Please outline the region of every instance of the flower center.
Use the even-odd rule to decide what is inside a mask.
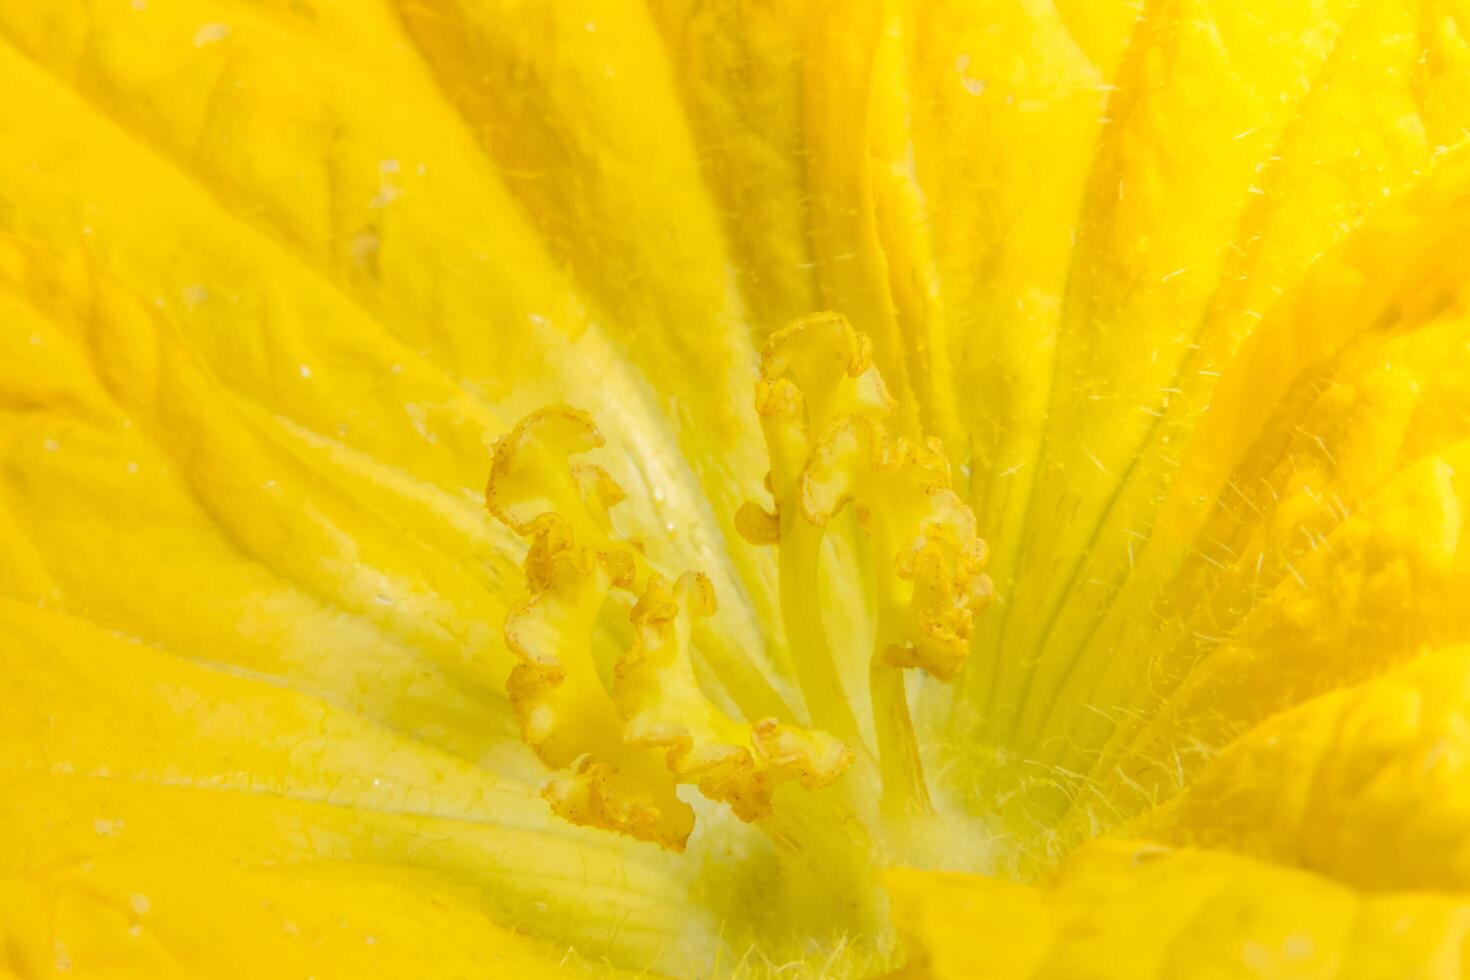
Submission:
[[[709,578],[687,570],[671,582],[652,567],[640,544],[618,536],[608,514],[624,494],[604,469],[577,457],[604,444],[591,417],[560,404],[533,412],[496,443],[486,502],[492,514],[530,542],[524,568],[531,595],[506,617],[505,639],[517,662],[507,685],[526,742],[553,774],[543,793],[559,817],[683,851],[694,825],[694,811],[675,791],[689,785],[789,848],[820,832],[801,796],[842,781],[841,803],[873,839],[893,840],[908,824],[932,811],[906,692],[904,670],[916,668],[944,681],[955,677],[965,660],[974,617],[991,597],[974,515],[951,488],[949,466],[937,441],[893,437],[888,428],[895,407],[870,356],[870,343],[839,315],[822,313],[803,318],[771,336],[762,354],[755,399],[770,457],[770,510],[749,502],[736,515],[736,528],[749,542],[778,548],[780,613],[805,716],[734,718],[701,685],[697,655],[742,658],[709,619],[717,603]],[[870,728],[859,725],[836,656],[843,641],[821,599],[823,579],[846,574],[866,591]],[[826,549],[829,526],[849,502],[863,532],[864,547],[834,567]],[[745,674],[759,675],[746,657]],[[860,611],[840,610],[844,622]]]

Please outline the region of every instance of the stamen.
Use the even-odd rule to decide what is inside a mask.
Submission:
[[[771,459],[767,485],[776,506],[772,515],[749,503],[737,515],[737,529],[753,544],[779,543],[780,606],[796,674],[813,723],[851,741],[857,740],[857,725],[842,687],[822,617],[818,574],[823,533],[816,523],[800,520],[799,496],[801,474],[816,444],[837,420],[855,416],[881,417],[891,413],[893,404],[871,359],[871,344],[837,314],[823,313],[805,317],[772,334],[763,351],[755,400]]]
[[[600,468],[584,464],[568,465],[567,456],[601,444],[589,417],[566,407],[535,412],[497,443],[486,502],[493,513],[532,542],[524,564],[531,596],[508,615],[504,628],[505,642],[517,660],[506,685],[526,742],[556,775],[542,791],[555,813],[572,823],[614,830],[680,851],[693,828],[693,811],[675,795],[676,781],[663,765],[659,753],[626,745],[620,736],[621,724],[599,678],[591,652],[596,621],[612,588],[632,586],[636,567],[628,548],[609,538],[606,508],[621,497],[615,483]],[[578,544],[577,531],[602,547]]]
[[[604,446],[604,440],[589,414],[563,404],[534,411],[494,445],[492,471],[485,498],[489,512],[521,536],[530,537],[558,525],[584,544],[609,553],[628,554],[634,550],[630,544],[614,541],[608,510],[623,499],[623,491],[603,468],[591,463],[570,461],[571,456]]]
[[[542,791],[556,813],[571,823],[608,828],[673,849],[681,849],[693,827],[693,811],[675,796],[675,779],[663,767],[659,754],[624,744],[619,735],[621,724],[606,696],[589,653],[595,621],[614,581],[606,563],[593,552],[557,539],[557,532],[545,532],[534,542],[527,560],[528,576],[540,590],[508,616],[505,627],[507,644],[518,659],[506,686],[521,723],[524,740],[547,766],[559,773]]]
[[[886,811],[929,811],[930,805],[901,671],[914,666],[944,681],[958,675],[967,654],[974,617],[989,600],[992,585],[982,573],[986,555],[973,514],[953,490],[948,462],[936,440],[919,444],[889,437],[885,423],[893,404],[868,356],[869,344],[837,314],[821,314],[801,320],[773,336],[765,351],[757,397],[772,459],[772,488],[779,532],[782,610],[788,626],[821,620],[814,598],[822,531],[848,501],[853,501],[860,523],[869,533],[876,625],[869,680]],[[836,678],[827,643],[812,636],[818,630],[802,630],[791,639],[798,662],[816,660],[804,676]],[[753,542],[769,538],[769,525],[748,508],[738,526]],[[827,696],[822,684],[813,682],[817,699]],[[788,589],[788,574],[798,582]]]
[[[733,721],[716,708],[698,687],[689,655],[689,640],[692,623],[715,612],[715,595],[707,576],[685,572],[670,590],[661,578],[653,575],[632,616],[637,633],[636,645],[617,663],[614,697],[625,723],[624,736],[633,746],[666,748],[669,767],[682,781],[695,783],[705,797],[728,804],[742,820],[753,821],[770,815],[773,789],[780,782],[798,778],[807,790],[829,786],[852,762],[852,751],[825,732],[808,732],[767,717],[753,726]]]
[[[696,785],[707,797],[728,804],[742,820],[759,821],[770,815],[774,786],[795,779],[810,790],[831,784],[851,763],[852,753],[830,734],[804,731],[767,716],[752,726],[732,720],[712,704],[696,681],[690,650],[693,625],[715,612],[714,590],[705,575],[686,572],[671,590],[660,576],[650,571],[640,549],[616,536],[607,510],[622,499],[622,491],[602,468],[569,457],[604,444],[589,416],[564,405],[533,412],[497,443],[486,498],[491,513],[532,542],[524,564],[531,596],[506,617],[505,639],[517,662],[506,685],[526,742],[555,774],[543,790],[555,813],[573,823],[608,829],[682,851],[694,826],[693,810],[674,793],[678,784]],[[594,652],[597,621],[615,589],[641,595],[632,613],[636,642],[614,664],[614,689],[610,694],[598,672]]]
[[[624,495],[604,469],[570,458],[604,444],[590,416],[562,405],[532,413],[496,444],[486,500],[490,511],[531,543],[525,565],[531,595],[505,622],[506,641],[517,661],[507,685],[527,743],[555,774],[543,792],[557,813],[572,822],[609,829],[681,850],[693,828],[693,814],[674,789],[689,784],[786,845],[806,806],[793,803],[782,822],[775,787],[790,781],[812,791],[831,785],[850,765],[863,741],[840,677],[819,591],[825,535],[832,520],[850,501],[868,541],[867,572],[843,570],[871,590],[873,648],[867,660],[877,764],[868,755],[839,810],[873,814],[879,786],[891,842],[901,839],[906,817],[932,812],[902,671],[915,667],[942,681],[956,677],[965,662],[974,619],[992,595],[974,515],[952,488],[949,465],[938,443],[891,437],[887,422],[895,407],[871,358],[871,344],[836,313],[805,317],[771,336],[763,352],[755,399],[771,459],[766,481],[775,509],[745,504],[736,515],[736,528],[751,543],[778,546],[781,613],[797,680],[815,729],[800,728],[740,701],[747,720],[733,719],[714,704],[696,678],[693,651],[731,665],[730,639],[709,625],[717,605],[711,581],[699,572],[686,572],[671,584],[652,569],[641,548],[615,534],[609,512]],[[632,646],[613,658],[610,691],[594,658],[598,621],[618,591],[634,597]]]
[[[941,680],[953,679],[964,665],[975,616],[991,598],[991,584],[982,572],[986,555],[973,514],[952,489],[948,461],[936,443],[919,446],[904,439],[890,442],[880,422],[853,415],[833,429],[813,453],[802,476],[803,514],[824,527],[849,499],[855,503],[860,523],[870,532],[876,615],[874,650],[870,662],[870,685],[886,805],[890,811],[931,810],[912,726],[902,668],[918,668]]]

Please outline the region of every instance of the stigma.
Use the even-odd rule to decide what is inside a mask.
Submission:
[[[551,773],[542,793],[556,815],[572,823],[614,831],[673,850],[683,850],[694,827],[694,810],[677,792],[684,785],[777,836],[786,786],[816,793],[843,780],[854,807],[900,820],[931,808],[903,675],[911,668],[948,681],[964,666],[974,619],[992,595],[974,515],[952,487],[948,462],[938,441],[891,434],[895,405],[871,359],[871,344],[838,314],[805,316],[771,336],[762,353],[754,400],[769,453],[768,503],[745,503],[734,519],[746,542],[776,548],[782,623],[799,704],[786,717],[732,717],[703,690],[695,665],[701,650],[731,649],[711,620],[718,597],[701,571],[656,568],[640,544],[619,536],[610,516],[624,492],[588,455],[605,444],[592,417],[559,404],[533,412],[495,443],[486,499],[489,512],[526,540],[526,598],[507,615],[503,636],[515,662],[506,685],[524,740]],[[859,725],[839,669],[836,641],[819,600],[823,575],[850,574],[869,590],[868,725]],[[829,525],[849,504],[862,530],[866,553],[851,558],[862,567],[833,568],[821,557]]]

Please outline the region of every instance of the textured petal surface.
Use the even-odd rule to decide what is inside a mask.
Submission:
[[[8,976],[66,975],[85,977],[141,976],[163,978],[215,975],[227,963],[230,976],[270,978],[285,974],[322,977],[479,976],[490,970],[499,977],[530,978],[584,975],[573,966],[559,966],[552,950],[494,925],[479,913],[473,898],[405,875],[379,870],[364,875],[346,868],[306,876],[291,870],[248,872],[227,866],[205,868],[179,860],[130,856],[24,876],[0,878],[0,936],[6,941]]]
[[[482,509],[490,440],[537,406],[567,401],[595,416],[609,443],[597,459],[629,494],[616,521],[660,572],[705,571],[730,650],[687,666],[721,709],[747,698],[803,722],[794,643],[778,623],[775,558],[734,533],[738,505],[760,497],[766,458],[751,397],[760,345],[791,318],[834,308],[865,333],[898,406],[894,435],[938,434],[990,550],[995,606],[980,617],[955,687],[911,684],[936,802],[964,816],[962,851],[995,878],[896,872],[891,889],[915,970],[946,976],[1283,975],[1459,975],[1469,919],[1469,552],[1462,526],[1470,446],[1470,11],[1465,0],[1027,0],[647,0],[15,0],[0,7],[0,671],[0,972],[161,975],[212,972],[550,975],[562,965],[700,972],[864,967],[869,950],[805,945],[772,895],[772,844],[737,820],[703,812],[684,858],[554,820],[504,687],[513,665],[500,626],[524,596],[518,543]],[[854,716],[866,719],[867,638],[853,625],[835,664]],[[819,605],[861,611],[865,582],[829,576]],[[828,539],[839,555],[857,539],[845,524]]]
[[[1268,721],[1224,749],[1177,798],[1138,821],[1140,827],[1166,840],[1227,848],[1307,867],[1368,890],[1419,888],[1464,891],[1470,884],[1470,800],[1466,793],[1470,658],[1463,647],[1424,654],[1419,660],[1370,681],[1321,696]]]
[[[1461,897],[1426,891],[1362,892],[1307,873],[1208,851],[1170,849],[1139,841],[1112,840],[1084,846],[1044,883],[1034,887],[957,874],[898,873],[893,882],[900,922],[911,946],[910,975],[937,978],[1181,978],[1204,977],[1326,978],[1457,977],[1464,974],[1466,944],[1470,937],[1470,904]]]
[[[563,948],[572,943],[591,956],[615,943],[626,957],[636,947],[646,960],[690,925],[689,916],[666,901],[675,884],[658,870],[549,820],[534,788],[509,781],[313,697],[212,666],[198,665],[56,614],[0,601],[0,644],[9,665],[0,693],[8,707],[0,723],[0,817],[8,828],[0,853],[0,873],[15,904],[25,896],[56,896],[60,906],[96,904],[99,917],[131,891],[158,898],[162,920],[147,946],[155,958],[184,942],[171,969],[222,970],[236,942],[214,949],[209,936],[231,933],[225,908],[213,913],[197,901],[208,894],[237,905],[246,922],[280,919],[262,934],[282,939],[280,955],[330,966],[315,941],[345,928],[410,944],[371,966],[389,976],[408,957],[437,956],[429,972],[451,976],[483,952],[527,962],[549,951],[503,931],[496,921],[533,930]],[[473,934],[467,946],[448,940],[437,954],[408,922],[415,918],[449,936]],[[56,924],[58,942],[86,944],[86,927],[62,920]],[[31,928],[6,917],[5,926],[23,950],[36,947]],[[254,954],[263,969],[271,963],[269,944]],[[76,957],[108,955],[76,948]]]

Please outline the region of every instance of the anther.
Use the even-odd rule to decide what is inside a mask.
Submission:
[[[562,405],[537,411],[496,444],[486,501],[493,514],[530,542],[525,567],[530,596],[505,621],[506,642],[517,661],[507,686],[527,743],[554,773],[543,793],[560,816],[682,850],[693,827],[693,812],[674,792],[688,784],[745,820],[768,824],[784,782],[815,791],[831,784],[853,763],[860,733],[838,673],[819,591],[824,536],[833,518],[850,503],[867,538],[867,568],[844,570],[869,588],[874,642],[867,673],[884,810],[895,819],[930,807],[902,671],[915,667],[942,681],[954,678],[964,665],[975,617],[992,594],[974,516],[952,487],[949,465],[937,442],[892,437],[887,427],[894,405],[871,358],[871,344],[837,314],[816,314],[773,334],[763,352],[755,399],[770,457],[771,510],[749,502],[736,513],[737,531],[753,544],[777,546],[782,620],[801,692],[814,727],[809,730],[772,717],[731,718],[707,696],[695,671],[694,650],[723,649],[727,639],[708,630],[717,603],[709,578],[693,571],[670,582],[654,570],[640,547],[616,535],[609,512],[624,496],[605,469],[573,458],[604,444],[590,416]],[[619,591],[632,598],[632,645],[613,653],[610,690],[597,668],[598,619],[617,605],[607,599]]]
[[[530,596],[508,615],[503,634],[516,663],[506,685],[526,742],[553,774],[543,791],[554,812],[570,822],[612,830],[681,851],[694,827],[693,811],[675,794],[677,784],[695,785],[706,797],[728,804],[741,819],[755,822],[771,814],[774,787],[792,779],[811,790],[831,784],[851,762],[851,752],[834,737],[763,718],[752,725],[729,718],[706,697],[695,676],[691,654],[691,630],[716,609],[713,587],[703,574],[685,573],[672,588],[648,566],[641,550],[615,534],[608,512],[623,494],[604,469],[570,458],[604,444],[590,417],[564,405],[533,412],[497,443],[486,498],[490,512],[531,542],[524,564]],[[596,667],[597,624],[615,590],[638,597],[632,613],[634,644],[615,659],[611,692]]]

